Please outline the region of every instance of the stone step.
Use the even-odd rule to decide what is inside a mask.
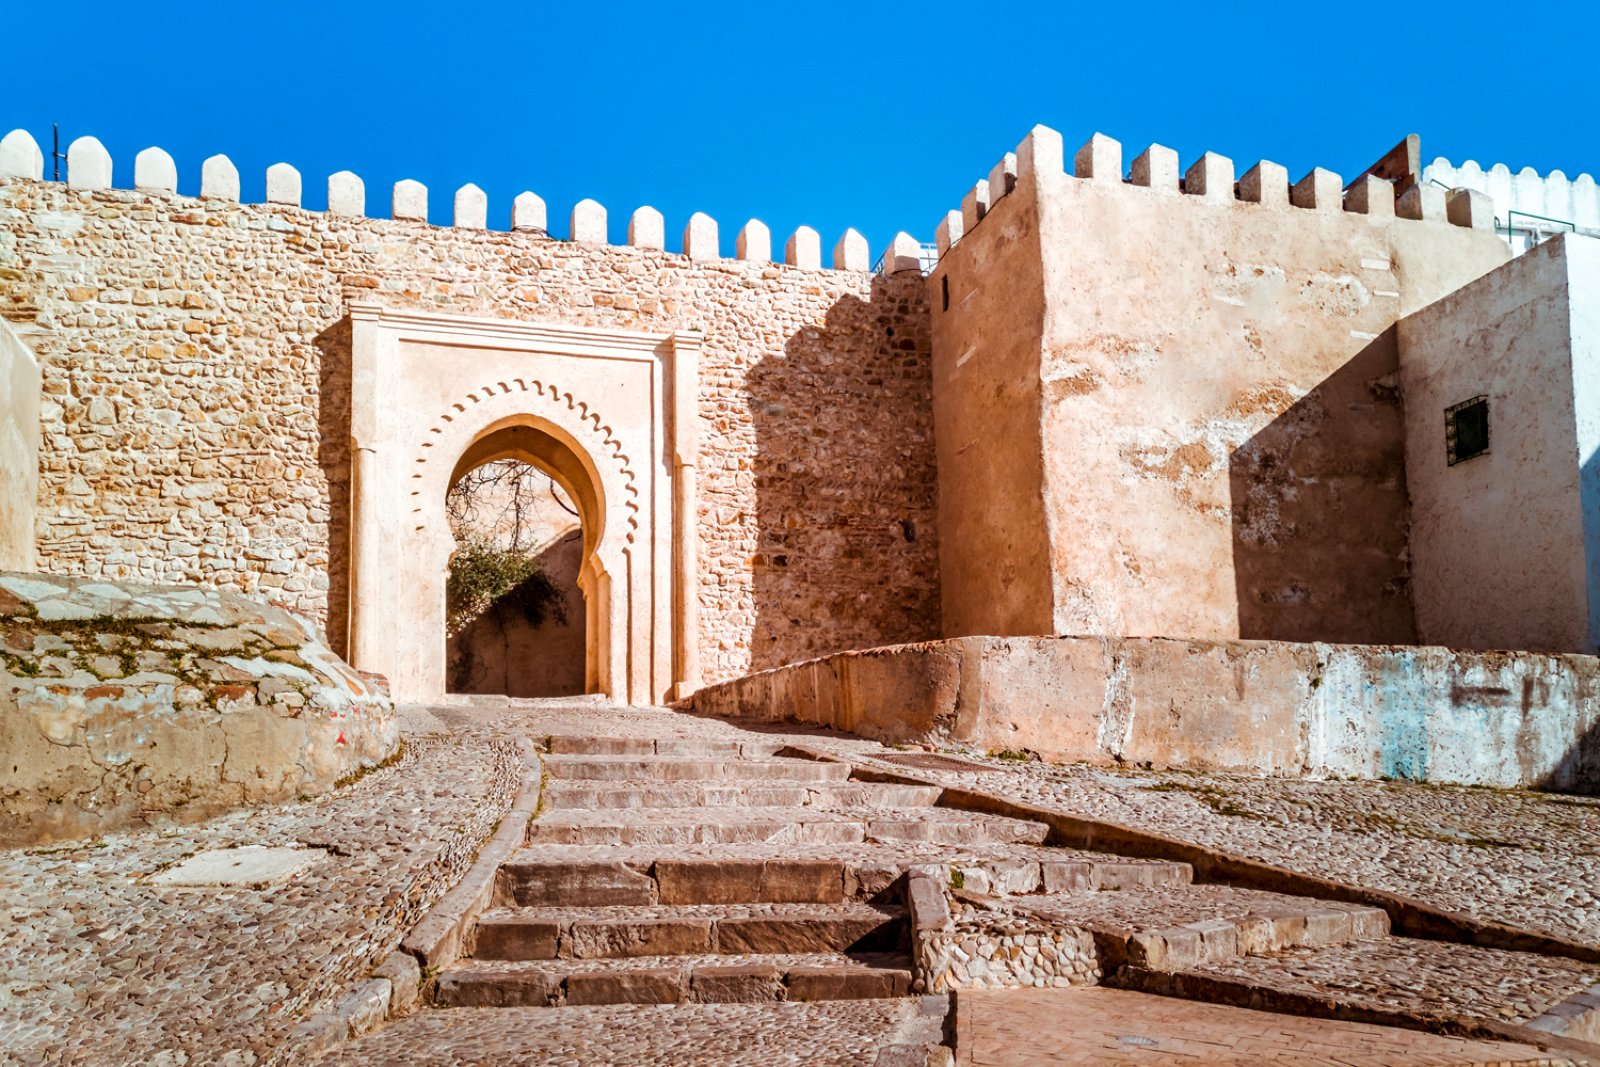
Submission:
[[[702,954],[796,953],[905,950],[905,910],[898,906],[849,902],[830,904],[703,905],[583,908],[496,908],[485,912],[477,922],[469,954],[479,960],[583,959]]]
[[[768,759],[783,747],[780,743],[706,739],[590,737],[554,735],[546,739],[547,750],[553,755],[666,756],[689,758],[745,758]]]
[[[728,784],[688,782],[589,781],[556,779],[547,783],[543,796],[547,805],[556,809],[616,809],[739,807],[921,808],[935,805],[942,791],[939,787],[853,782],[806,784]]]
[[[1042,842],[1048,833],[1047,825],[951,809],[924,808],[896,814],[882,810],[845,811],[817,808],[712,808],[689,813],[675,809],[641,809],[620,813],[595,809],[550,810],[528,825],[527,839],[530,844],[659,845],[669,844],[774,842],[824,844],[848,844],[869,841],[920,841],[962,845]]]
[[[1156,970],[1176,970],[1295,948],[1317,948],[1385,938],[1389,932],[1388,914],[1374,907],[1211,885],[1176,888],[1149,888],[1012,897],[1004,900],[1009,909],[1053,923],[1087,929],[1093,935],[1104,968],[1128,965]]]
[[[447,1007],[499,1007],[708,1002],[740,1002],[874,999],[909,995],[911,980],[909,957],[899,954],[814,954],[646,956],[623,959],[535,961],[465,961],[453,965],[439,974],[436,1000]]]
[[[1180,886],[1189,884],[1193,873],[1188,864],[1154,860],[1138,860],[1025,844],[970,846],[913,841],[835,845],[776,843],[677,846],[672,861],[659,861],[660,848],[655,846],[539,845],[517,850],[496,873],[495,905],[533,907],[724,903],[825,903],[868,898],[889,889],[912,864],[931,864],[949,867],[952,881],[973,890],[1021,893],[1138,886]]]
[[[701,759],[677,757],[593,756],[552,756],[543,758],[544,767],[551,777],[557,779],[603,781],[661,780],[665,781],[770,782],[835,782],[847,780],[850,770],[849,764],[798,760]]]

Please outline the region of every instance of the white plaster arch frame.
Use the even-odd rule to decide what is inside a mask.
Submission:
[[[387,675],[397,701],[429,701],[445,694],[443,577],[455,545],[445,521],[444,499],[456,467],[469,450],[507,427],[529,427],[552,440],[578,461],[567,476],[585,481],[566,488],[593,500],[585,515],[585,562],[579,578],[586,602],[587,688],[623,703],[644,704],[685,696],[698,685],[694,459],[698,448],[696,392],[699,333],[648,334],[475,318],[352,302],[351,531],[349,654],[355,666]]]

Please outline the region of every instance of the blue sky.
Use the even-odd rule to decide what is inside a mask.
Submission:
[[[201,160],[220,151],[240,166],[245,199],[261,199],[266,166],[285,160],[302,171],[307,207],[324,205],[326,174],[349,168],[366,180],[369,214],[387,215],[390,185],[409,176],[428,185],[432,220],[448,223],[454,189],[473,181],[489,192],[491,227],[507,227],[512,196],[529,188],[547,200],[553,233],[565,237],[571,204],[590,196],[608,207],[612,240],[623,241],[632,209],[648,203],[665,213],[670,249],[696,209],[717,218],[725,255],[748,217],[771,225],[776,248],[801,223],[818,228],[828,249],[847,225],[866,233],[875,255],[898,229],[930,241],[938,218],[1037,122],[1062,131],[1070,152],[1097,130],[1123,141],[1126,161],[1154,140],[1177,149],[1185,166],[1206,149],[1233,157],[1240,172],[1261,157],[1286,164],[1294,178],[1318,164],[1352,176],[1409,132],[1421,133],[1424,156],[1600,174],[1600,114],[1592,71],[1600,58],[1600,5],[1561,0],[1528,7],[1525,20],[1500,3],[1276,4],[1129,2],[1043,5],[985,2],[738,4],[511,3],[385,4],[275,2],[242,4],[96,3],[12,4],[0,24],[12,65],[24,59],[34,75],[11,78],[0,100],[0,130],[27,127],[48,153],[51,122],[69,139],[92,133],[113,152],[116,185],[131,186],[134,153],[158,144],[178,160],[181,193],[197,192]]]

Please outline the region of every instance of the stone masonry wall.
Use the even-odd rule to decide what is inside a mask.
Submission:
[[[508,233],[309,212],[298,208],[0,179],[0,312],[37,352],[44,389],[38,557],[41,569],[71,574],[205,583],[268,596],[326,621],[334,649],[342,647],[349,378],[345,300],[354,297],[554,323],[656,331],[698,329],[704,332],[699,404],[705,421],[699,466],[702,666],[708,682],[832,651],[933,636],[938,624],[937,544],[928,323],[920,275],[817,270],[554,240],[534,232]]]

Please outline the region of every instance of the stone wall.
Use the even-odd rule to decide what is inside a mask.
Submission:
[[[1600,793],[1600,658],[1572,655],[1456,651],[1440,648],[1096,637],[990,638],[973,637],[842,654],[757,674],[702,690],[687,702],[696,711],[714,715],[821,724],[887,742],[968,745],[983,751],[1030,751],[1047,760],[1313,777],[1383,778]]]
[[[699,405],[705,423],[699,460],[701,661],[705,678],[718,679],[834,650],[934,635],[939,603],[929,333],[921,279],[669,254],[658,249],[558,241],[533,231],[505,232],[308,212],[293,206],[66,186],[14,177],[0,180],[0,266],[7,278],[0,310],[36,348],[44,375],[42,484],[39,495],[39,566],[62,573],[204,583],[273,597],[326,622],[334,649],[342,649],[348,500],[349,334],[344,305],[352,298],[560,324],[703,332]]]
[[[0,318],[0,484],[6,488],[0,494],[0,569],[30,570],[34,567],[36,506],[39,477],[40,401],[40,373],[37,361],[4,320]]]
[[[1064,159],[1058,135],[1038,130],[967,199],[961,236],[931,275],[939,456],[962,458],[941,483],[942,555],[965,563],[942,572],[946,634],[1094,633],[1404,643],[1415,639],[1408,583],[1404,436],[1393,326],[1400,317],[1505,262],[1510,252],[1491,230],[1446,222],[1444,191],[1432,188],[1397,209],[1388,183],[1366,182],[1346,201],[1339,176],[1317,170],[1291,188],[1283,169],[1266,162],[1238,177],[1231,161],[1208,153],[1182,178],[1176,153],[1155,145],[1128,169],[1117,142],[1097,136],[1073,159]],[[1018,581],[1049,599],[1016,613],[1006,589]],[[1009,488],[1006,472],[1038,468],[1029,497]],[[1038,321],[1029,338],[1014,338],[1019,316]],[[1027,268],[995,270],[1017,259]]]
[[[398,728],[381,682],[358,674],[331,653],[304,620],[236,594],[186,587],[144,585],[0,571],[0,846],[9,847],[96,834],[127,825],[194,821],[237,806],[280,801],[325,791],[350,773],[389,758],[398,743]]]

